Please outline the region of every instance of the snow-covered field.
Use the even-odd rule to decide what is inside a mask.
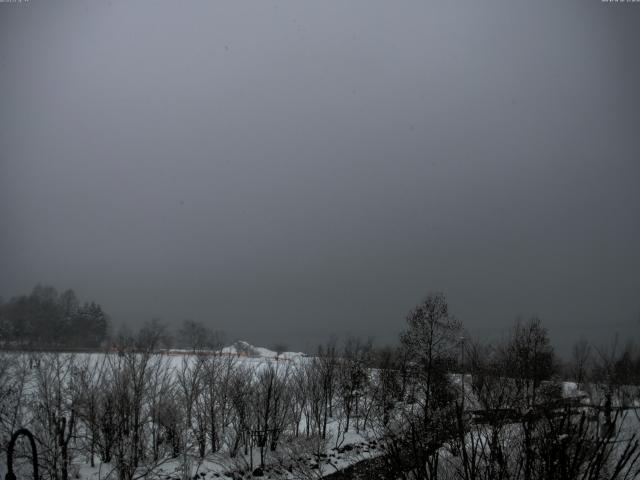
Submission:
[[[345,421],[338,400],[333,399],[333,415],[327,416],[325,437],[320,436],[318,422],[311,424],[314,413],[300,389],[314,389],[305,371],[315,359],[299,352],[275,352],[265,348],[255,347],[245,342],[237,342],[218,351],[169,350],[153,354],[151,369],[162,374],[172,386],[163,392],[170,396],[168,409],[179,406],[182,425],[176,425],[176,432],[182,427],[180,453],[171,455],[166,445],[171,429],[163,426],[165,421],[154,411],[154,404],[161,404],[164,399],[156,397],[158,385],[151,386],[143,409],[148,417],[144,430],[146,436],[157,435],[165,453],[152,462],[142,460],[139,475],[166,480],[180,478],[240,478],[263,474],[267,478],[317,478],[344,468],[354,463],[379,454],[380,450],[371,429],[358,429],[355,423],[345,432]],[[22,367],[25,375],[21,396],[21,410],[8,431],[15,430],[16,425],[26,425],[41,437],[50,436],[45,423],[32,410],[42,408],[43,381],[46,376],[62,374],[61,386],[70,390],[58,405],[51,407],[57,414],[70,416],[72,408],[83,408],[82,400],[74,400],[79,404],[71,407],[69,403],[78,385],[79,368],[93,376],[109,375],[112,368],[126,369],[128,365],[114,366],[123,361],[122,356],[115,353],[46,354],[6,353],[2,360],[12,360]],[[194,436],[197,432],[194,426],[199,400],[189,399],[181,384],[200,370],[198,384],[190,386],[204,400],[207,379],[204,374],[207,367],[219,375],[220,389],[224,386],[226,399],[216,399],[216,407],[227,417],[219,427],[223,432],[218,450],[214,453],[208,447],[204,456],[199,455]],[[276,448],[260,447],[258,440],[242,437],[241,445],[231,454],[240,431],[236,424],[239,420],[233,409],[243,408],[234,404],[235,389],[251,386],[240,395],[247,408],[259,410],[265,404],[265,380],[272,382],[274,391],[281,389],[283,408],[274,403],[266,408],[273,420],[269,419],[265,424],[270,428],[273,421],[280,430]],[[118,478],[116,461],[102,462],[97,448],[93,456],[93,467],[88,453],[87,438],[90,429],[76,413],[76,430],[69,444],[70,454],[69,478],[95,479]],[[244,376],[240,384],[223,379],[227,367]],[[257,413],[243,428],[255,429],[263,426],[262,419]],[[93,378],[83,380],[92,388],[108,386]],[[41,463],[49,447],[45,440],[39,444]],[[194,411],[191,422],[183,418],[188,404]],[[6,474],[5,458],[0,459],[0,474]],[[59,366],[52,365],[54,359],[63,360]],[[359,420],[352,414],[352,422]],[[269,378],[274,372],[277,379]],[[183,453],[185,443],[188,453]],[[144,381],[151,381],[152,374]]]
[[[124,462],[133,461],[130,450],[131,421],[122,427],[120,418],[140,416],[141,453],[131,478],[179,479],[252,478],[256,476],[277,479],[320,478],[354,464],[383,454],[384,446],[381,436],[378,396],[381,378],[378,370],[366,368],[364,383],[353,383],[358,373],[353,364],[329,365],[321,359],[297,352],[276,352],[241,341],[217,351],[167,350],[146,356],[140,353],[116,353],[46,354],[0,353],[0,433],[6,446],[8,434],[25,425],[37,434],[42,471],[51,473],[51,460],[60,455],[60,419],[73,424],[73,431],[63,429],[62,439],[68,434],[69,478],[100,480],[119,478]],[[621,386],[616,389],[611,404],[614,409],[624,408],[620,440],[624,442],[640,430],[640,405],[637,387]],[[603,386],[560,382],[561,397],[574,400],[592,413],[604,403]],[[481,404],[474,395],[471,376],[451,374],[450,382],[464,393],[466,410],[481,410]],[[469,433],[481,439],[487,435],[480,423]],[[0,460],[0,475],[6,475],[5,455]],[[120,433],[108,438],[110,428]],[[105,453],[105,444],[111,445],[112,451]],[[443,448],[443,459],[451,454]]]

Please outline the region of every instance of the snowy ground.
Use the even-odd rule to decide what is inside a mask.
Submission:
[[[231,458],[226,451],[208,455],[203,459],[193,456],[187,457],[192,479],[241,478],[254,478],[262,474],[263,478],[284,479],[319,478],[381,453],[378,443],[372,436],[372,432],[355,433],[353,426],[349,432],[344,433],[344,423],[332,418],[327,425],[327,436],[325,440],[304,436],[305,424],[300,425],[300,436],[282,436],[276,451],[267,453],[264,469],[260,467],[260,450],[257,446],[246,452],[241,449],[236,458]],[[311,361],[311,357],[299,352],[275,352],[265,348],[255,347],[245,342],[237,342],[216,352],[196,352],[200,354],[212,354],[236,357],[239,364],[255,374],[270,364],[285,366],[295,366]],[[91,467],[88,459],[75,455],[70,468],[70,478],[100,480],[117,478],[114,464],[102,464],[95,456],[95,466]],[[154,468],[145,478],[172,480],[181,478],[185,457],[181,456],[174,459],[168,458]],[[195,359],[194,351],[173,349],[159,353],[176,373],[183,366],[183,362]],[[89,362],[97,366],[107,358],[105,353],[79,353],[74,355],[78,362]],[[0,463],[0,475],[4,477],[6,470],[6,458],[1,458]],[[27,393],[35,386],[27,385]]]
[[[248,455],[241,454],[235,459],[230,459],[227,453],[210,454],[202,461],[197,458],[191,458],[191,466],[192,478],[210,479],[223,478],[254,478],[262,473],[263,478],[282,479],[320,478],[325,475],[341,470],[357,462],[373,457],[382,453],[376,440],[368,440],[363,436],[354,432],[348,432],[340,447],[334,447],[330,442],[319,456],[305,452],[297,453],[293,442],[284,440],[276,452],[271,452],[265,463],[265,469],[259,468],[260,462],[259,448],[253,447],[253,465],[251,459],[251,451]],[[98,480],[115,477],[112,465],[96,465],[95,469],[84,463],[75,463],[76,478]],[[178,480],[182,474],[182,457],[175,459],[169,459],[155,470],[148,478],[156,478],[166,480]],[[331,422],[328,427],[330,439],[336,437],[337,422]],[[297,448],[301,447],[304,443],[297,443]]]
[[[238,478],[253,478],[260,475],[264,478],[281,479],[320,478],[359,462],[382,454],[382,450],[373,432],[356,433],[352,427],[348,433],[343,433],[344,425],[336,419],[331,419],[327,426],[327,438],[324,442],[316,438],[308,438],[302,433],[298,436],[281,437],[277,450],[267,454],[264,470],[260,468],[260,449],[256,447],[246,452],[242,451],[233,459],[226,451],[208,455],[203,459],[188,456],[186,463],[190,465],[190,477],[194,479]],[[215,353],[237,358],[241,365],[248,367],[247,371],[256,372],[271,364],[296,366],[311,361],[313,357],[297,352],[276,352],[263,348],[253,346],[245,342],[237,342]],[[640,431],[640,413],[637,387],[624,387],[614,401],[615,406],[623,404],[637,407],[627,411],[622,438],[627,439]],[[96,463],[95,467],[90,467],[88,459],[76,456],[73,461],[70,472],[72,478],[98,480],[117,478],[113,465]],[[595,386],[584,386],[581,390],[574,382],[562,382],[562,393],[565,398],[577,398],[585,405],[601,403],[602,389]],[[170,480],[182,478],[185,456],[173,459],[167,459],[161,464],[155,466],[153,471],[147,478]],[[191,350],[170,350],[161,353],[172,369],[178,370],[184,362],[196,358]],[[469,401],[466,408],[477,408],[471,394],[471,376],[451,375],[453,385],[463,386]],[[97,364],[107,357],[101,353],[76,354],[78,360]],[[0,462],[0,474],[3,478],[6,471],[5,457]],[[205,355],[213,352],[197,352]],[[304,424],[299,431],[304,432]],[[631,405],[627,400],[632,399]]]

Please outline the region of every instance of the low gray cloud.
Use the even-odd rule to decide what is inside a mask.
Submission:
[[[171,2],[167,1],[51,2],[0,3],[0,292],[5,298],[28,291],[37,282],[75,288],[82,298],[96,298],[117,322],[139,322],[156,315],[170,321],[193,318],[260,344],[284,341],[300,349],[335,334],[374,335],[380,342],[394,342],[407,312],[428,290],[446,291],[452,308],[472,333],[497,339],[517,315],[540,315],[560,346],[581,336],[604,342],[617,331],[638,335],[640,308],[640,135],[639,4],[609,4],[594,0],[515,2],[332,1],[326,2]]]

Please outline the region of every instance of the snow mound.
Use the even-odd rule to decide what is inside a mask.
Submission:
[[[278,358],[291,359],[305,356],[305,354],[301,352],[278,352],[261,347],[256,347],[245,341],[240,340],[229,346],[225,347],[221,350],[223,354],[265,358]]]

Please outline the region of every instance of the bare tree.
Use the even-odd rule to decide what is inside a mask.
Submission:
[[[238,358],[230,355],[216,354],[206,358],[202,378],[203,384],[203,391],[196,405],[196,414],[198,419],[200,452],[203,457],[206,447],[206,442],[208,437],[211,447],[211,451],[215,453],[220,449],[227,438],[227,433],[231,420],[233,412],[232,392],[234,377],[238,363]]]
[[[88,455],[91,467],[95,467],[95,455],[101,441],[100,418],[100,405],[103,392],[102,387],[107,370],[106,356],[95,358],[88,356],[82,359],[78,359],[74,368],[76,392],[78,401],[77,410],[77,415],[80,422],[79,428],[85,445],[85,450]]]
[[[250,399],[254,392],[254,371],[246,366],[242,365],[235,370],[230,382],[230,398],[233,409],[233,419],[231,423],[233,430],[233,435],[230,447],[230,455],[232,459],[237,456],[240,446],[243,446],[245,453],[248,453],[248,432],[250,429]]]
[[[156,357],[150,365],[145,402],[148,406],[149,419],[148,424],[148,436],[151,442],[151,458],[153,462],[158,462],[162,457],[162,444],[170,444],[172,457],[175,452],[177,441],[171,426],[175,427],[177,436],[178,423],[172,422],[175,405],[168,404],[175,399],[176,381],[176,375],[174,370],[171,366],[169,360],[163,357]],[[170,441],[166,442],[164,436],[169,437]]]
[[[149,475],[159,467],[166,459],[157,459],[149,454],[148,443],[150,435],[148,427],[150,420],[153,416],[151,411],[150,386],[155,385],[153,379],[157,370],[163,363],[162,357],[153,353],[156,337],[150,337],[149,343],[137,342],[137,351],[122,351],[117,355],[109,355],[109,389],[108,396],[112,413],[108,418],[116,423],[108,428],[114,432],[113,455],[117,472],[120,479],[127,480]]]
[[[203,356],[188,356],[186,355],[182,357],[181,365],[176,373],[176,380],[179,397],[179,401],[184,413],[183,417],[184,423],[181,428],[182,434],[182,476],[183,480],[188,480],[192,477],[191,466],[191,457],[190,453],[192,446],[190,438],[194,430],[197,436],[197,428],[194,428],[193,420],[196,403],[202,392],[202,378],[205,364]]]
[[[571,373],[576,382],[579,389],[582,388],[583,384],[590,369],[591,355],[592,351],[591,346],[585,339],[581,339],[574,344],[572,348],[571,367]]]
[[[73,384],[76,380],[73,373],[74,356],[56,353],[51,353],[44,356],[40,365],[35,371],[35,382],[37,395],[33,399],[35,433],[41,447],[40,454],[45,466],[49,478],[57,480],[69,480],[69,467],[72,457],[70,449],[70,440],[75,435],[76,415],[79,399],[73,394],[77,392]]]
[[[13,432],[20,426],[31,422],[32,411],[27,401],[29,380],[33,369],[35,354],[25,355],[15,355],[11,353],[0,353],[0,452],[4,453]]]
[[[615,429],[614,414],[614,404],[618,395],[621,385],[620,378],[616,371],[616,366],[618,355],[618,341],[617,334],[612,344],[608,347],[596,348],[597,356],[594,360],[593,377],[594,383],[591,387],[591,397],[595,402],[600,404],[604,415],[604,421],[601,427],[600,435],[606,438],[612,435]]]
[[[349,338],[345,344],[343,355],[339,364],[338,377],[338,382],[340,393],[342,412],[345,417],[345,432],[349,431],[350,422],[353,415],[356,419],[356,431],[359,431],[359,411],[362,398],[369,379],[368,375],[369,361],[372,347],[371,341],[365,342],[355,338]]]
[[[535,405],[539,388],[542,382],[550,379],[557,370],[557,365],[554,352],[549,339],[548,332],[542,325],[540,319],[535,317],[525,322],[518,320],[513,330],[511,338],[503,348],[504,364],[507,369],[505,373],[512,378],[516,379],[516,384],[519,390],[521,400],[525,407]]]
[[[407,316],[407,330],[401,335],[401,340],[408,357],[413,360],[407,365],[409,381],[406,403],[391,415],[384,429],[387,468],[393,476],[406,477],[408,471],[414,479],[437,479],[439,470],[440,450],[451,437],[455,429],[455,414],[454,402],[456,395],[448,374],[456,363],[457,348],[461,329],[460,322],[450,315],[447,302],[443,294],[430,294]]]
[[[335,397],[335,391],[337,380],[338,355],[337,346],[337,339],[333,337],[323,346],[319,346],[317,358],[320,359],[321,370],[322,376],[321,383],[324,390],[323,397],[326,403],[324,410],[322,435],[326,438],[326,430],[328,418],[333,417],[333,408]]]
[[[218,349],[222,346],[223,336],[221,332],[214,332],[204,324],[198,321],[188,319],[183,321],[177,333],[177,340],[181,347],[187,348],[193,351],[204,350],[213,350]]]
[[[256,438],[260,452],[260,462],[263,467],[267,450],[274,451],[277,447],[280,436],[290,418],[291,406],[291,398],[289,385],[290,363],[266,362],[259,370],[256,375],[253,409],[254,413],[254,421],[252,433]]]

